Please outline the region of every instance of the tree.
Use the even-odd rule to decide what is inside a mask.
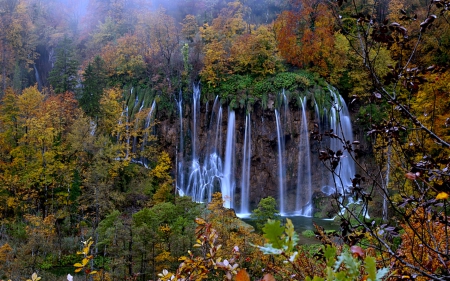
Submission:
[[[93,62],[88,64],[83,75],[83,87],[79,101],[80,105],[86,114],[91,117],[98,117],[100,110],[100,100],[102,96],[104,90],[107,84],[107,80],[105,68],[104,63],[100,56],[96,56]]]
[[[76,59],[76,55],[72,45],[72,41],[69,37],[65,36],[61,43],[59,45],[56,52],[56,60],[52,70],[50,71],[48,79],[51,85],[56,93],[63,93],[67,91],[71,91],[73,92],[78,84],[78,78],[77,74],[78,70],[78,62]]]
[[[116,86],[121,87],[128,83],[138,84],[144,77],[145,66],[144,57],[145,51],[146,49],[141,40],[135,35],[128,34],[120,38],[115,42],[108,43],[101,51],[101,56],[105,63],[106,72],[111,83]]]
[[[327,61],[331,54],[334,43],[334,21],[331,13],[325,1],[317,0],[298,1],[294,0],[290,2],[294,9],[287,11],[283,11],[276,20],[274,27],[278,43],[278,49],[287,62],[299,67],[310,68],[324,76],[328,76],[328,68]]]
[[[12,86],[14,79],[22,83],[22,73],[28,72],[30,63],[31,65],[38,54],[35,51],[37,40],[36,35],[32,32],[34,27],[25,1],[10,0],[0,1],[0,50],[1,54],[0,63],[2,70],[2,92],[4,94],[8,86]]]
[[[279,218],[279,215],[277,210],[277,206],[275,198],[268,196],[270,197],[262,198],[258,204],[257,208],[252,211],[251,217],[255,222],[257,226],[257,229],[261,231],[268,219],[270,219],[275,220]]]
[[[403,1],[393,1],[389,16],[385,11],[387,3],[374,4],[362,1],[347,2],[335,1],[331,7],[342,34],[347,38],[349,45],[361,68],[365,70],[367,77],[366,94],[353,97],[355,103],[377,106],[383,104],[387,107],[385,118],[379,119],[374,118],[367,131],[376,161],[375,167],[364,166],[360,161],[361,152],[359,141],[351,143],[329,131],[323,135],[341,141],[343,150],[348,150],[360,168],[359,173],[355,175],[347,193],[339,196],[338,204],[346,211],[341,218],[342,239],[351,245],[358,243],[363,236],[371,237],[368,244],[380,255],[379,262],[384,263],[389,260],[396,274],[424,280],[445,280],[449,273],[449,264],[441,258],[448,256],[448,246],[440,247],[450,236],[442,231],[448,224],[448,201],[450,182],[447,159],[449,152],[448,132],[440,115],[445,107],[437,105],[434,101],[446,87],[430,78],[446,77],[448,69],[442,65],[437,66],[433,60],[443,54],[442,49],[430,42],[447,35],[448,27],[445,6],[440,3],[422,4],[412,7]],[[364,208],[352,209],[342,202],[349,197],[360,199],[363,204],[383,211],[378,213],[383,219],[382,224],[364,217]],[[332,160],[339,162],[339,155],[342,151],[328,150],[321,151],[321,159],[325,162]],[[328,166],[337,183],[341,182],[336,166]],[[403,228],[402,244],[398,248],[394,239]],[[382,60],[386,60],[386,55],[395,62],[384,69]],[[375,196],[379,198],[379,202],[373,202]],[[418,264],[418,260],[427,261]],[[321,135],[315,132],[315,137]]]

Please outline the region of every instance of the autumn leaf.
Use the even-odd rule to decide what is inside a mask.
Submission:
[[[410,180],[415,180],[417,178],[416,174],[409,172],[405,174],[405,177]]]
[[[449,197],[448,193],[444,192],[439,193],[436,197],[436,200],[445,200],[449,198]]]
[[[355,256],[359,256],[357,257],[363,258],[365,255],[364,251],[361,247],[354,245],[350,247],[350,252]]]
[[[241,269],[237,274],[235,280],[238,281],[250,281],[250,278],[248,274],[245,269]]]

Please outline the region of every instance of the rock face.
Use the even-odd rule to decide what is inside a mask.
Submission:
[[[187,104],[183,106],[182,125],[176,114],[169,117],[159,116],[156,130],[162,144],[170,154],[174,162],[183,163],[174,166],[173,174],[177,177],[177,189],[186,190],[190,175],[192,164],[192,155],[194,148],[200,165],[204,164],[211,149],[211,143],[217,136],[217,153],[221,156],[222,166],[224,159],[229,113],[227,108],[222,108],[222,119],[218,121],[217,107],[211,103],[201,104],[196,116],[196,130],[194,130],[193,107]],[[280,202],[279,193],[279,168],[277,127],[273,104],[269,101],[266,110],[258,103],[253,106],[251,114],[251,148],[249,201],[250,209],[254,209],[262,198],[269,196],[276,198]],[[284,205],[287,212],[294,212],[298,199],[305,196],[305,183],[298,183],[299,164],[305,156],[305,147],[300,148],[299,144],[301,134],[302,108],[293,101],[280,110],[280,115],[284,147],[282,154],[285,176],[283,180],[285,187]],[[242,167],[244,147],[246,111],[238,108],[235,112],[234,159],[232,167],[234,183],[234,208],[239,211]],[[312,189],[308,194],[316,194],[321,191],[322,187],[329,184],[330,174],[319,160],[318,152],[323,145],[310,138],[311,177]],[[306,114],[308,121],[308,131],[311,132],[314,128],[314,124],[319,124],[313,106],[308,102]],[[220,191],[220,177],[213,186],[213,192]],[[311,195],[303,202],[312,201]],[[197,132],[197,137],[193,139],[193,131]],[[178,178],[184,177],[183,182]]]

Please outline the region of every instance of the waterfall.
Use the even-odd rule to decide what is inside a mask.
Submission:
[[[335,89],[331,88],[330,89],[331,94],[335,102],[330,111],[330,129],[341,138],[346,141],[353,142],[353,134],[349,111],[344,100],[341,95],[338,94]],[[356,173],[355,170],[355,164],[347,151],[346,150],[340,159],[340,163],[334,172],[340,177],[336,178],[331,175],[330,182],[330,186],[336,186],[339,193],[345,193],[352,185],[352,179]],[[330,140],[330,149],[336,152],[339,150],[344,151],[342,142],[338,139],[334,138]]]
[[[183,116],[182,105],[183,97],[181,89],[179,92],[178,99],[176,102],[179,115],[180,128],[179,135],[179,145],[177,153],[178,153],[177,161],[176,166],[177,164],[177,179],[176,177],[177,183],[176,181],[177,186],[177,190],[183,197],[184,177],[184,170],[183,166],[184,147],[183,126]],[[178,160],[178,156],[179,158],[181,160]]]
[[[202,168],[200,164],[199,159],[197,155],[197,142],[198,138],[197,129],[197,120],[199,112],[200,100],[200,94],[201,94],[199,85],[193,85],[193,103],[192,101],[193,108],[192,112],[193,118],[193,122],[191,138],[192,161],[190,169],[190,173],[187,187],[185,193],[186,194],[192,197],[193,200],[197,202],[204,202],[204,193],[205,187],[204,180],[202,176]]]
[[[312,196],[311,161],[309,137],[308,128],[308,121],[306,115],[306,96],[301,100],[302,106],[302,119],[300,131],[299,154],[298,171],[298,175],[296,195],[296,204],[295,213],[302,216],[312,216],[312,204],[311,200]]]
[[[35,78],[38,85],[38,90],[42,90],[42,80],[41,82],[40,76],[38,70],[35,63],[34,65],[33,63],[33,66],[35,74]]]
[[[156,102],[157,101],[153,100],[151,107],[149,110],[149,112],[146,117],[144,125],[144,134],[141,146],[141,153],[144,152],[145,148],[147,145],[153,120],[154,116],[154,112],[156,108]],[[146,157],[142,155],[141,158],[140,162],[146,167],[148,167],[148,161]]]
[[[250,114],[246,114],[245,129],[243,149],[242,169],[241,182],[241,205],[240,212],[239,216],[248,216],[250,212],[249,205],[250,186],[251,152],[251,121]]]
[[[134,128],[134,132],[132,148],[132,152],[134,155],[137,151],[138,137],[138,130],[140,125],[140,118],[139,120],[140,115],[139,114],[142,110],[144,106],[144,101],[142,101],[141,106],[140,106],[136,115],[135,114],[136,118],[134,122],[135,124]],[[146,129],[145,127],[144,129]]]
[[[197,155],[193,156],[187,184],[187,186],[181,185],[180,188],[183,194],[191,196],[195,202],[208,202],[212,199],[212,194],[221,187],[229,186],[231,185],[224,182],[233,183],[235,178],[232,179],[232,175],[226,178],[223,171],[222,160],[220,156],[221,135],[222,113],[222,108],[217,96],[212,109],[205,154],[202,166],[200,159]],[[193,123],[194,123],[193,136],[198,137],[195,127],[197,122],[197,106],[195,105],[198,101],[200,96],[199,89],[193,91],[198,93],[194,93],[194,108]],[[193,153],[197,153],[193,146],[192,149]],[[193,145],[197,142],[192,140]],[[225,197],[223,190],[222,193]],[[232,115],[234,116],[234,111]]]
[[[228,121],[227,134],[225,154],[224,168],[222,182],[221,187],[222,195],[224,202],[224,207],[229,208],[234,208],[234,191],[235,187],[233,165],[234,160],[235,148],[235,136],[234,132],[235,124],[235,112],[230,110],[228,117]]]
[[[279,206],[280,214],[283,215],[285,214],[285,188],[286,190],[285,181],[285,164],[283,160],[284,144],[284,134],[283,134],[281,125],[280,116],[278,110],[275,110],[276,123],[277,131],[278,153],[278,171],[279,187],[278,185],[279,191]]]
[[[198,137],[197,132],[197,115],[199,114],[200,100],[200,89],[199,85],[194,85],[193,92],[193,119],[192,140],[191,138],[192,145],[192,158],[193,162],[198,161],[197,154],[197,141]]]

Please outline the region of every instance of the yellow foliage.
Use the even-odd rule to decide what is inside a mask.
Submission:
[[[55,237],[56,236],[56,232],[55,225],[56,219],[54,215],[49,215],[43,219],[39,216],[35,216],[30,214],[25,214],[24,217],[29,223],[26,227],[26,231],[28,235],[36,234],[41,235],[46,239],[50,239]]]
[[[445,192],[443,192],[439,193],[436,197],[436,200],[445,200],[449,198],[449,194]]]
[[[163,250],[165,251],[163,251],[155,257],[155,261],[157,265],[156,267],[156,271],[158,272],[162,272],[167,265],[168,264],[175,262],[177,260],[176,258],[171,256],[170,252]]]
[[[126,123],[121,116],[122,112],[122,102],[120,102],[122,95],[121,91],[115,88],[111,88],[104,91],[104,93],[100,101],[100,109],[102,117],[100,120],[99,129],[110,135],[114,135],[115,136],[120,133],[123,129],[125,125],[120,126],[120,120],[122,124]]]
[[[0,262],[3,263],[7,262],[10,258],[12,258],[11,254],[13,249],[11,247],[7,242],[0,247]]]

